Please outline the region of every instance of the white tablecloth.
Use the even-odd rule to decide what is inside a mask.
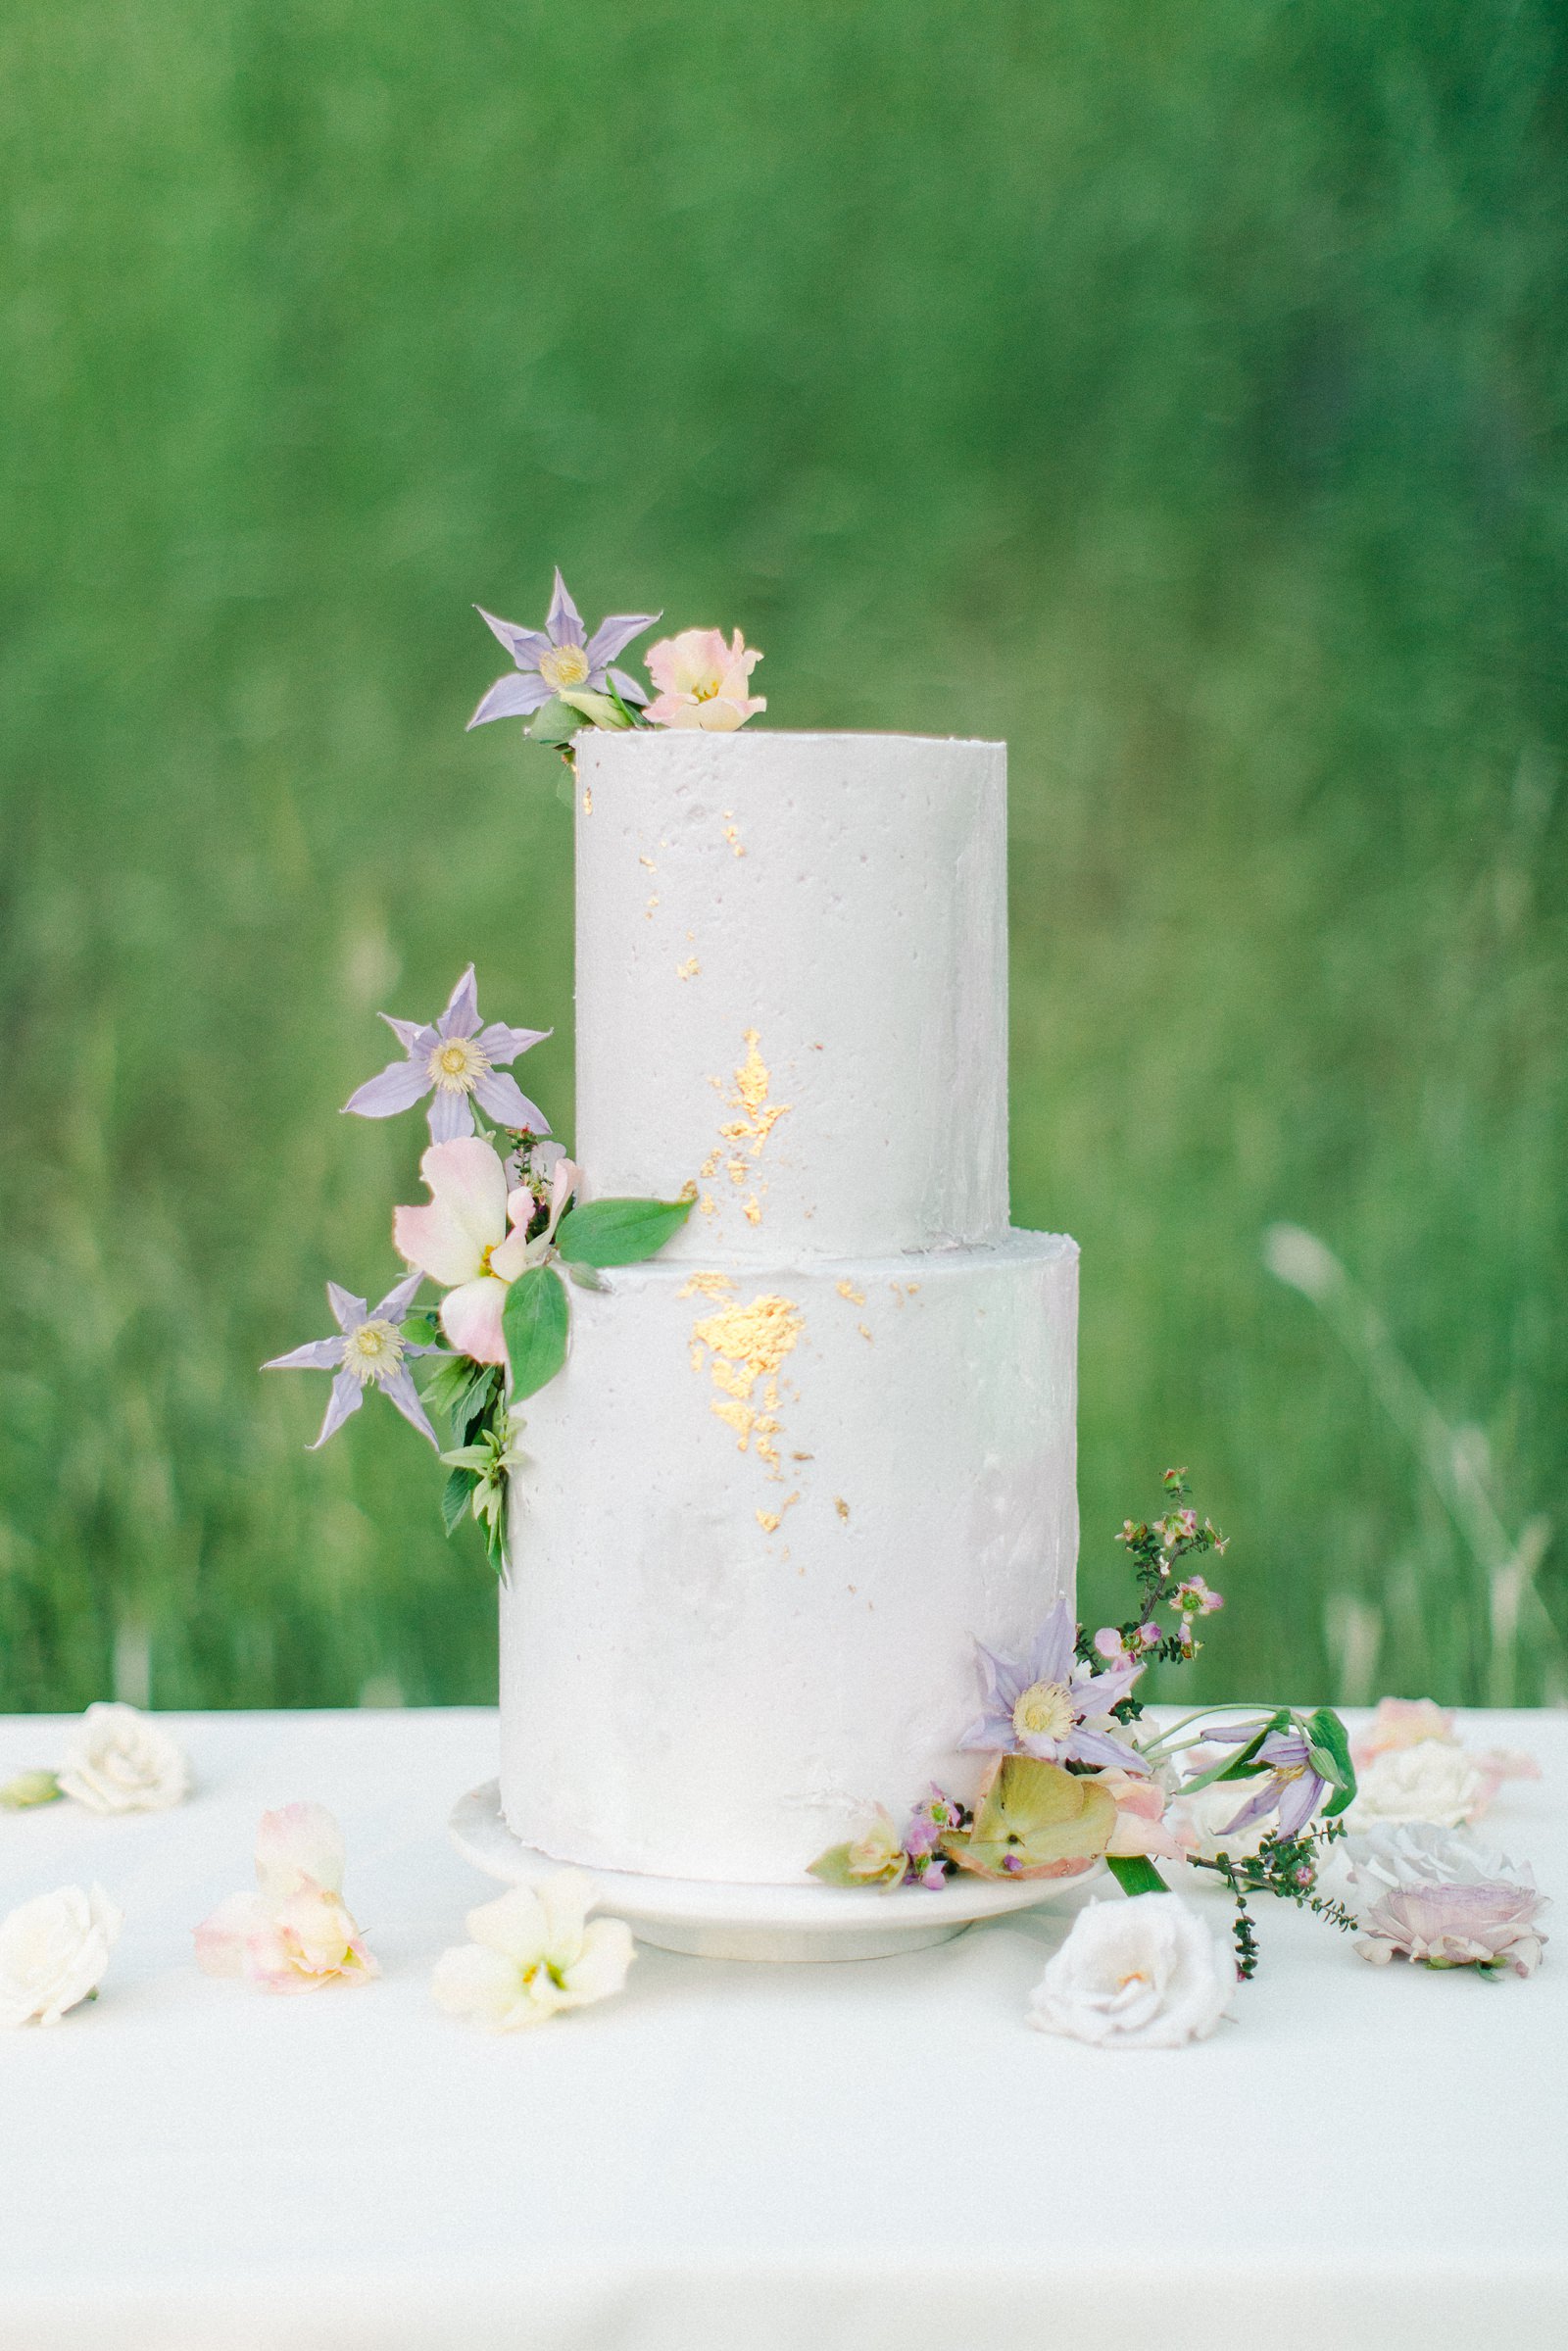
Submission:
[[[494,1715],[458,1711],[170,1717],[194,1758],[201,1789],[175,1813],[104,1821],[67,1803],[0,1820],[0,1909],[61,1884],[100,1879],[127,1916],[102,1998],[53,2028],[0,2034],[0,2343],[8,2351],[1213,2351],[1253,2338],[1268,2351],[1423,2351],[1451,2340],[1485,2351],[1560,2351],[1568,2341],[1568,1910],[1541,1973],[1528,1983],[1368,1966],[1330,1929],[1262,1904],[1263,1971],[1213,2039],[1176,2053],[1105,2054],[1028,2030],[1024,1998],[1065,1926],[1056,1909],[990,1925],[921,1955],[834,1967],[723,1966],[641,1950],[626,1996],[525,2034],[494,2039],[445,2018],[428,2000],[429,1965],[488,1886],[448,1846],[444,1824],[455,1797],[495,1771]],[[370,1987],[281,1999],[196,1974],[189,1929],[249,1876],[258,1812],[299,1797],[325,1802],[348,1832],[348,1897],[385,1970]],[[1487,1829],[1561,1896],[1568,1888],[1568,1718],[1473,1716],[1465,1734],[1535,1750],[1544,1782],[1506,1787]],[[0,1718],[0,1777],[57,1756],[63,1723]]]

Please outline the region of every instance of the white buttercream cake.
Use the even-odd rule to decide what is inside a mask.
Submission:
[[[1016,1653],[1075,1580],[1076,1245],[1008,1228],[1006,1175],[1005,747],[891,736],[643,730],[577,738],[577,1155],[587,1196],[698,1194],[685,1229],[656,1260],[605,1274],[601,1293],[574,1290],[570,1353],[564,1375],[528,1399],[502,1605],[502,1796],[509,1825],[526,1843],[580,1866],[732,1882],[790,1883],[874,1800],[901,1814],[933,1781],[967,1796],[981,1761],[956,1747],[975,1709],[973,1638]]]

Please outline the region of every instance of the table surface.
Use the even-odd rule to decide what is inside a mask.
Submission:
[[[1008,2351],[1061,2344],[1195,2351],[1257,2336],[1271,2351],[1409,2350],[1450,2337],[1531,2351],[1568,2343],[1568,1949],[1555,1943],[1532,1982],[1367,1966],[1337,1934],[1275,1903],[1262,1906],[1263,1968],[1213,2038],[1177,2052],[1104,2053],[1026,2028],[1025,1997],[1063,1933],[1071,1906],[993,1922],[932,1951],[873,1962],[790,1968],[697,1961],[641,1949],[625,1996],[530,2033],[491,2037],[442,2016],[428,1998],[429,1966],[489,1889],[446,1839],[454,1799],[495,1772],[496,1721],[489,1710],[169,1716],[194,1760],[199,1791],[176,1812],[104,1820],[67,1803],[0,1819],[0,1910],[62,1884],[100,1880],[127,1916],[101,1999],[49,2030],[0,2034],[0,2344],[8,2351],[189,2351],[264,2344],[343,2351]],[[256,1816],[294,1798],[325,1802],[348,1833],[347,1896],[385,1971],[372,1986],[282,2000],[195,1972],[190,1928],[249,1878]],[[1463,1736],[1534,1751],[1544,1779],[1507,1785],[1483,1830],[1553,1890],[1568,1883],[1568,1716],[1469,1715]],[[58,1756],[62,1720],[0,1717],[0,1778]]]

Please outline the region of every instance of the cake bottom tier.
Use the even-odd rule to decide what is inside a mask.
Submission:
[[[570,1360],[559,1379],[527,1401],[501,1608],[502,1799],[509,1825],[526,1843],[577,1865],[727,1882],[789,1883],[878,1800],[899,1814],[937,1782],[967,1795],[981,1760],[956,1746],[978,1708],[972,1641],[1014,1650],[1074,1584],[1077,1539],[1075,1473],[1076,1245],[1061,1237],[1012,1233],[995,1247],[764,1271],[650,1264],[607,1275],[603,1293],[573,1292]]]

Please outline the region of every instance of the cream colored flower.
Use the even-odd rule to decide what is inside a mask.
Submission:
[[[1450,1829],[1478,1817],[1493,1790],[1484,1774],[1467,1750],[1446,1740],[1429,1739],[1375,1754],[1358,1774],[1357,1792],[1345,1817],[1348,1829],[1361,1830],[1377,1822],[1427,1822]]]
[[[167,1809],[183,1801],[191,1786],[189,1764],[177,1742],[153,1719],[124,1703],[100,1703],[89,1706],[79,1726],[70,1738],[57,1777],[61,1791],[98,1813],[109,1814]]]
[[[591,1881],[577,1873],[562,1870],[532,1886],[518,1886],[468,1913],[466,1923],[471,1941],[444,1951],[432,1974],[432,1996],[444,2012],[501,2033],[540,2024],[562,2011],[598,2001],[622,1990],[634,1953],[632,1933],[621,1920],[587,1918],[595,1897]]]
[[[1064,1943],[1051,1960],[1032,1996],[1027,2019],[1035,2028],[1106,2047],[1170,2048],[1209,2034],[1228,2010],[1235,1982],[1234,1962],[1207,1927],[1178,1895],[1148,1893],[1126,1900],[1090,1903],[1077,1917]]]
[[[96,1884],[87,1891],[73,1886],[38,1897],[14,1910],[0,1925],[0,2027],[19,2027],[28,2022],[55,2025],[67,2011],[94,1993],[103,1977],[122,1923],[122,1914]]]

